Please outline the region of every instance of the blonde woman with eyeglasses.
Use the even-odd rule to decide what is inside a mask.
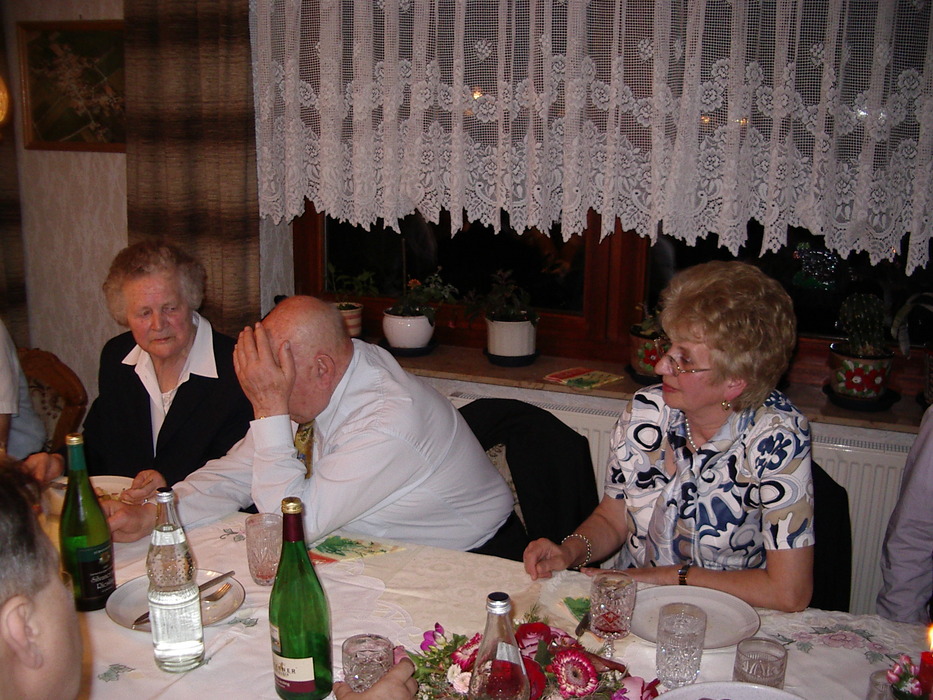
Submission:
[[[788,365],[796,340],[796,323],[791,300],[781,285],[753,266],[737,262],[710,262],[684,270],[674,277],[662,295],[661,323],[668,337],[655,369],[663,381],[636,393],[614,430],[603,499],[591,516],[560,544],[542,538],[530,544],[524,554],[525,569],[533,579],[550,577],[551,572],[608,560],[613,568],[624,569],[637,580],[657,584],[694,585],[728,592],[755,606],[795,612],[806,607],[811,599],[814,539],[809,421],[775,387]]]

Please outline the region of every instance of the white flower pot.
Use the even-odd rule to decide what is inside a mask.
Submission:
[[[529,321],[492,321],[487,318],[487,352],[490,356],[503,357],[533,357],[536,349],[536,327]]]
[[[384,312],[383,323],[383,332],[389,345],[395,348],[421,348],[428,346],[435,328],[425,316],[397,316]]]

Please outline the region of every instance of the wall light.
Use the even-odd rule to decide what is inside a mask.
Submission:
[[[0,76],[0,126],[3,126],[8,120],[12,112],[9,91],[5,82],[2,76]]]

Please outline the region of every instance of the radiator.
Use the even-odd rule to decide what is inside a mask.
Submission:
[[[813,459],[848,492],[852,525],[853,553],[851,611],[856,614],[870,614],[875,612],[875,598],[881,585],[880,562],[881,545],[889,516],[895,505],[907,454],[915,436],[911,434],[813,423]],[[622,410],[591,408],[545,401],[521,399],[549,411],[589,440],[598,491],[601,499],[606,474],[610,434]],[[457,407],[486,396],[462,391],[454,391],[447,396]]]

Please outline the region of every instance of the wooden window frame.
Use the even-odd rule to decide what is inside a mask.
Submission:
[[[591,211],[583,234],[586,239],[586,260],[582,315],[543,311],[538,325],[537,348],[544,355],[585,358],[628,363],[629,327],[641,319],[641,306],[647,283],[645,264],[650,241],[630,232],[625,232],[617,225],[614,234],[599,241],[600,216]],[[324,215],[315,211],[308,202],[308,210],[293,223],[296,293],[332,299],[333,295],[325,291]],[[485,344],[485,326],[481,319],[467,320],[463,305],[451,305],[440,308],[435,335],[438,341],[446,344],[482,348]],[[364,303],[364,337],[380,337],[382,311],[392,304],[393,299],[386,297],[368,297],[360,300]]]
[[[629,231],[623,231],[617,220],[613,234],[599,241],[600,216],[590,210],[584,234],[587,239],[583,313],[576,315],[542,312],[537,335],[537,347],[540,354],[561,357],[609,361],[627,365],[629,361],[629,328],[642,318],[648,283],[647,260],[649,240]],[[296,292],[333,300],[334,295],[325,291],[324,215],[316,212],[308,201],[306,212],[293,221],[293,243]],[[831,338],[800,337],[795,355],[785,378],[790,384],[820,387],[828,380],[828,348]],[[435,335],[438,342],[449,345],[482,348],[485,344],[486,330],[482,320],[468,320],[463,305],[451,305],[440,308]],[[905,396],[922,392],[924,378],[921,354],[916,352],[908,359],[896,354],[891,388]],[[395,301],[388,297],[369,297],[359,300],[364,303],[363,331],[364,337],[377,338],[382,337],[381,324],[383,311]]]

